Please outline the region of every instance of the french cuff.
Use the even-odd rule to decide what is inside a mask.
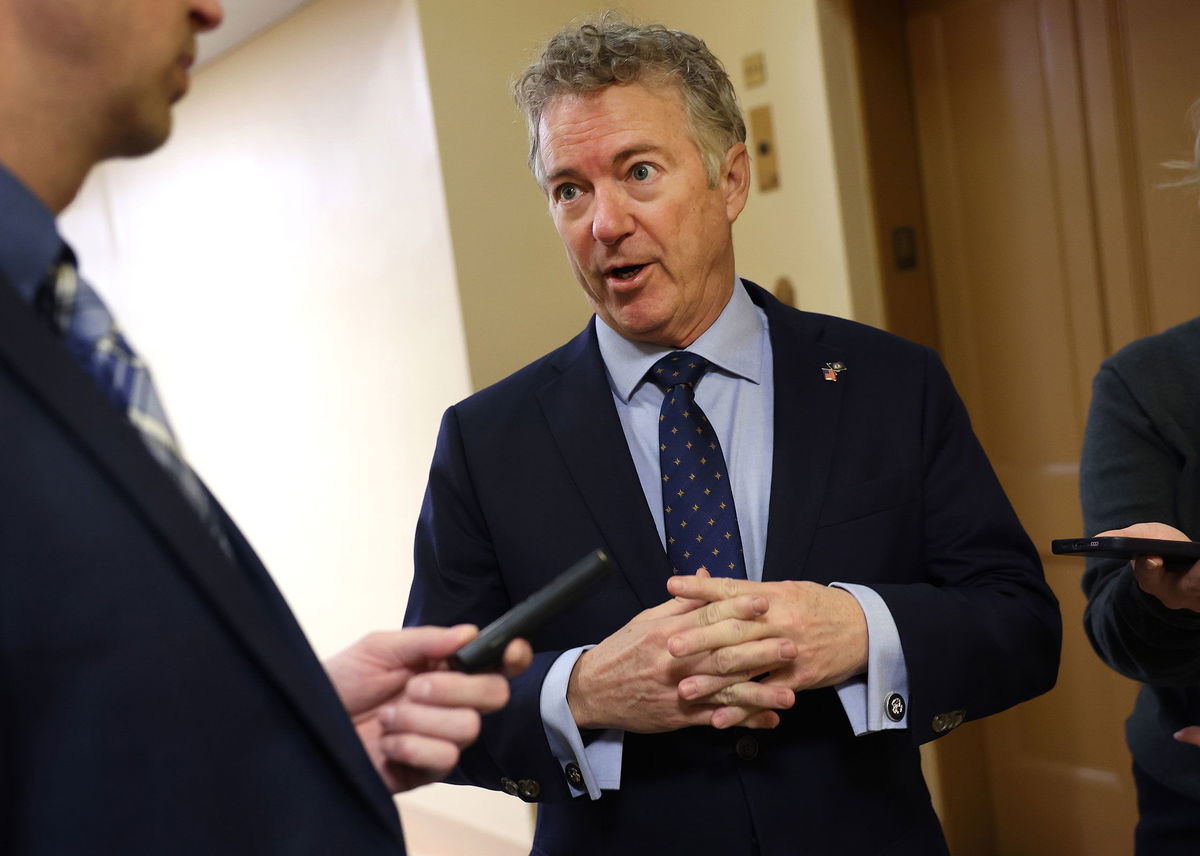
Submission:
[[[836,691],[856,736],[884,730],[907,728],[909,685],[906,664],[894,618],[882,597],[870,587],[854,584],[833,582],[831,586],[843,589],[856,598],[866,617],[868,636],[868,665],[866,674],[853,677],[836,686]]]
[[[600,799],[602,790],[619,790],[624,732],[618,729],[590,732],[586,740],[576,725],[567,700],[568,681],[581,653],[595,646],[588,645],[568,650],[557,658],[544,679],[539,700],[543,727],[551,750],[558,761],[571,794],[575,798],[586,794],[592,800]]]

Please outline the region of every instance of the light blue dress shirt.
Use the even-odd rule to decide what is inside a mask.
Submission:
[[[773,361],[766,314],[755,305],[737,279],[731,298],[717,320],[687,350],[712,362],[713,366],[694,386],[695,397],[717,432],[728,465],[749,580],[761,581],[766,542],[773,458],[774,398]],[[614,401],[645,497],[665,549],[660,476],[658,424],[663,392],[644,376],[657,360],[674,349],[627,340],[597,319],[597,337]],[[868,586],[833,583],[851,593],[862,607],[868,624],[868,672],[838,685],[837,692],[856,736],[889,728],[907,728],[906,714],[896,722],[884,715],[885,700],[894,692],[907,699],[907,671],[895,623],[883,600]],[[562,764],[575,761],[584,777],[580,787],[570,786],[574,795],[598,799],[602,790],[619,788],[624,732],[614,729],[595,734],[586,743],[574,722],[566,699],[569,677],[579,656],[592,645],[562,653],[546,675],[540,698],[540,710],[550,747]]]

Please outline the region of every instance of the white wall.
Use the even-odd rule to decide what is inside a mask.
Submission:
[[[411,577],[412,536],[441,410],[469,392],[466,354],[417,13],[414,0],[320,0],[266,34],[198,72],[191,95],[178,106],[176,131],[169,145],[149,158],[105,165],[62,221],[88,276],[104,294],[151,366],[186,453],[259,550],[320,654],[330,654],[371,629],[399,626]],[[419,825],[447,826],[447,814],[513,842],[529,841],[530,819],[527,807],[510,796],[438,785],[415,796],[411,835],[428,840]],[[488,852],[502,854],[504,841],[494,841]],[[440,856],[460,851],[434,844]]]

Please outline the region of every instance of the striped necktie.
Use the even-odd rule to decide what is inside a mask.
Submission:
[[[715,430],[694,398],[694,386],[711,364],[706,359],[685,351],[671,353],[657,361],[646,376],[665,391],[659,419],[661,481],[664,506],[664,526],[668,556],[675,574],[693,574],[703,567],[712,576],[746,578],[745,564],[728,470]]]
[[[173,478],[221,548],[230,556],[232,551],[217,518],[210,496],[182,455],[146,366],[131,348],[99,296],[78,274],[72,259],[66,258],[51,271],[53,324],[62,336],[68,349],[110,401],[124,412],[141,437],[153,457]]]

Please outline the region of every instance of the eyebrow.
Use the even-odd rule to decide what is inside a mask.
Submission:
[[[613,157],[611,163],[616,164],[636,156],[648,153],[656,153],[664,151],[661,147],[650,143],[639,143],[621,150]],[[576,175],[576,170],[569,168],[561,168],[546,175],[545,180],[547,187],[562,178]]]

